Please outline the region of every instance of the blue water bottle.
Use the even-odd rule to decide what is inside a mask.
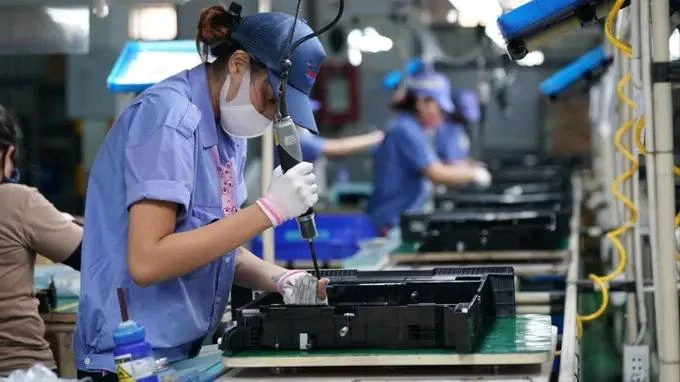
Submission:
[[[121,322],[113,333],[114,347],[113,353],[118,382],[159,382],[155,369],[155,362],[151,345],[145,341],[145,330],[143,326],[129,319],[128,317],[123,290],[119,288],[118,295],[122,318],[123,322]]]

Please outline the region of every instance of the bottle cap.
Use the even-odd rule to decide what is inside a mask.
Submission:
[[[134,342],[143,341],[145,337],[145,330],[143,326],[138,324],[135,321],[129,320],[120,323],[116,329],[113,334],[114,343],[117,345],[129,344]]]

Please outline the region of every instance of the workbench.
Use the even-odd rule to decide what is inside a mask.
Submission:
[[[418,253],[414,250],[409,251],[409,246],[394,238],[384,243],[384,248],[364,252],[344,261],[343,267],[347,268],[383,270],[388,269],[407,269],[430,268],[437,266],[468,264],[488,265],[493,264],[513,266],[516,274],[519,278],[537,275],[548,275],[565,276],[567,283],[562,311],[563,325],[559,380],[561,382],[579,381],[580,369],[578,360],[580,355],[580,341],[576,336],[577,286],[572,282],[579,279],[580,245],[580,231],[582,192],[582,181],[578,174],[572,177],[573,212],[570,223],[571,233],[564,245],[565,249],[554,251],[514,251],[466,252]],[[548,314],[551,309],[549,305],[532,303],[532,292],[522,293],[518,292],[517,296],[521,297],[530,303],[518,305],[517,309],[518,313],[537,313]],[[482,373],[475,373],[475,377],[481,377]]]
[[[520,315],[515,318],[498,319],[474,354],[457,354],[453,351],[441,349],[380,350],[360,349],[305,352],[292,351],[280,352],[242,352],[230,358],[224,358],[224,366],[231,367],[220,380],[227,381],[250,380],[265,381],[282,379],[293,381],[321,380],[328,381],[359,381],[366,378],[373,381],[424,380],[463,380],[471,378],[478,380],[518,380],[549,381],[557,339],[557,328],[550,326],[550,317],[539,315]]]

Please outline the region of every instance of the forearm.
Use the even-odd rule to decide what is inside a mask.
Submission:
[[[446,169],[447,171],[444,175],[444,183],[448,185],[458,185],[470,183],[474,181],[474,171],[473,167],[467,165],[455,164],[448,164]]]
[[[189,231],[169,234],[147,248],[142,248],[128,244],[128,267],[133,278],[137,283],[143,286],[164,281],[184,275],[205,265],[242,245],[255,236],[271,226],[271,222],[257,205],[252,205],[232,215],[228,216],[211,224]],[[134,219],[131,219],[130,230],[141,230],[144,228],[135,226]],[[132,253],[132,248],[137,248],[143,253]]]
[[[452,185],[457,185],[466,184],[474,181],[474,167],[464,164],[453,164],[435,163],[425,168],[425,174],[428,179],[437,184]]]
[[[324,143],[323,154],[328,157],[338,157],[350,155],[363,152],[369,149],[381,141],[381,135],[377,135],[372,133],[350,137],[334,139],[329,139]]]
[[[272,263],[264,261],[249,251],[244,248],[239,248],[236,252],[236,262],[235,283],[239,286],[251,289],[273,292],[277,292],[277,282],[288,270]]]

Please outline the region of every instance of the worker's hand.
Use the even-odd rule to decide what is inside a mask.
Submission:
[[[329,278],[323,278],[319,281],[311,274],[305,271],[299,270],[290,270],[277,281],[277,289],[282,296],[285,304],[304,305],[309,305],[328,304],[326,288],[329,282]]]
[[[277,226],[290,219],[300,216],[316,203],[319,198],[317,192],[318,188],[313,170],[313,164],[306,162],[301,162],[283,174],[281,168],[277,167],[274,171],[272,177],[267,193],[256,202],[271,221],[273,226]]]
[[[490,172],[484,167],[479,166],[475,166],[473,170],[473,179],[476,185],[480,187],[484,188],[488,187],[491,183],[492,178]]]

